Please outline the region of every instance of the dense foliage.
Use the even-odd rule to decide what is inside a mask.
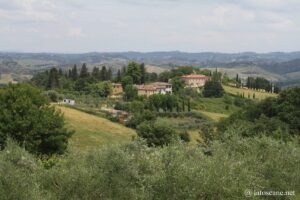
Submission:
[[[134,142],[128,145],[109,147],[85,154],[73,153],[63,157],[41,162],[15,145],[9,144],[5,150],[0,152],[0,199],[7,200],[23,199],[21,200],[59,199],[63,200],[72,199],[157,199],[165,200],[172,199],[221,199],[236,200],[245,199],[245,190],[258,191],[295,191],[296,196],[300,191],[300,149],[298,144],[293,142],[284,143],[268,138],[247,138],[233,137],[224,142],[213,142],[210,147],[210,152],[208,156],[206,148],[182,144],[175,144],[162,148],[150,148],[142,142]]]
[[[279,92],[279,88],[272,83],[266,79],[262,77],[255,77],[257,78],[252,77],[248,77],[247,79],[246,86],[247,88],[254,89],[262,89],[268,92],[273,92],[277,93]]]
[[[210,81],[206,81],[205,86],[204,84],[203,95],[205,97],[217,97],[215,98],[222,97],[224,94],[224,90],[220,82],[212,80]]]
[[[144,138],[149,146],[162,146],[170,144],[173,140],[175,140],[178,136],[175,130],[171,127],[158,121],[144,121],[144,122],[140,124],[137,128],[137,132],[139,137]]]
[[[286,139],[290,135],[300,135],[300,87],[284,89],[279,95],[278,98],[268,98],[260,102],[253,104],[234,114],[227,119],[220,122],[218,126],[218,129],[221,133],[231,128],[229,127],[236,126],[243,127],[243,131],[240,133],[245,136],[251,136],[256,135],[263,132],[274,137],[282,139]]]
[[[25,84],[18,84],[16,85],[10,85],[6,88],[0,90],[0,147],[2,148],[5,146],[7,138],[11,138],[18,142],[22,146],[29,151],[38,154],[47,154],[62,153],[67,149],[68,139],[72,133],[64,128],[64,119],[61,113],[56,110],[48,103],[47,99],[40,90],[29,85]]]

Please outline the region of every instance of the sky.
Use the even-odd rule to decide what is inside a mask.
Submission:
[[[300,0],[0,0],[0,51],[39,52],[73,53],[94,52],[113,52],[136,51],[146,52],[155,51],[215,52],[242,52],[246,51],[265,52],[283,51],[287,52],[300,50]]]

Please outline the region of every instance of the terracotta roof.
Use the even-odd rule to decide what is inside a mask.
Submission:
[[[201,79],[206,78],[210,78],[208,76],[200,74],[191,74],[189,75],[183,75],[182,78],[197,78]]]
[[[155,91],[156,89],[156,87],[151,85],[133,85],[139,90]]]
[[[171,84],[170,83],[162,82],[152,82],[154,83],[150,83],[149,85],[162,86],[170,86]]]

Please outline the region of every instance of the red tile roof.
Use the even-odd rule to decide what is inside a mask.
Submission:
[[[191,74],[189,75],[183,75],[182,78],[190,78],[201,79],[205,79],[210,78],[208,76],[200,74]]]
[[[163,82],[156,82],[147,84],[139,85],[133,85],[139,90],[154,91],[158,89],[164,89],[168,86],[171,86],[171,84]]]
[[[157,88],[151,85],[133,85],[139,90],[153,91],[157,90],[155,89]]]

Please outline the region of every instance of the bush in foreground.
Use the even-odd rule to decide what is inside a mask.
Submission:
[[[297,195],[300,191],[300,149],[298,144],[294,141],[283,143],[267,137],[259,138],[241,138],[235,135],[224,142],[213,141],[210,147],[211,155],[206,155],[203,148],[179,143],[160,148],[150,148],[143,142],[137,141],[127,145],[106,147],[100,150],[84,154],[78,153],[73,153],[65,156],[50,169],[46,168],[32,156],[13,144],[9,144],[6,149],[0,152],[0,199],[31,199],[127,199],[222,199],[246,199],[244,193],[246,189],[258,191],[289,191],[294,190]]]

